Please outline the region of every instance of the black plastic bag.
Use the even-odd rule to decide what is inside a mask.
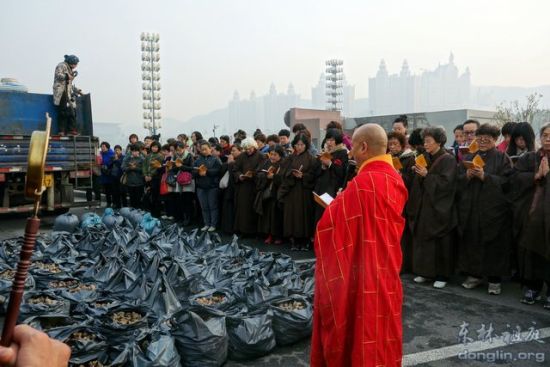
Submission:
[[[104,357],[106,348],[108,344],[105,336],[101,334],[98,328],[91,325],[82,325],[70,326],[62,328],[52,329],[47,333],[53,338],[62,341],[70,347],[72,352],[70,362],[76,364]]]
[[[267,287],[255,282],[250,286],[246,288],[245,292],[247,305],[251,308],[256,308],[260,307],[265,306],[270,302],[274,300],[284,298],[288,296],[288,292],[287,288],[280,286],[273,286]]]
[[[55,331],[57,329],[61,328],[65,328],[69,326],[74,326],[90,324],[91,320],[84,318],[77,319],[79,318],[68,317],[64,315],[51,314],[42,315],[32,316],[24,320],[22,323],[30,326],[38,330],[43,331],[47,333],[51,330]]]
[[[278,345],[288,345],[307,337],[310,336],[312,329],[312,321],[313,311],[311,303],[305,297],[297,295],[292,295],[287,298],[279,300],[273,302],[270,308],[273,312],[273,327]]]
[[[84,315],[95,318],[109,313],[113,310],[121,307],[122,302],[113,298],[98,298],[94,300],[87,302],[82,302],[75,306],[73,313],[74,314]]]
[[[20,308],[20,319],[22,320],[31,316],[47,314],[53,314],[69,316],[70,308],[70,302],[64,298],[60,297],[49,291],[32,291],[24,294],[23,301]]]
[[[244,315],[228,316],[226,320],[229,343],[228,349],[229,353],[229,358],[235,360],[248,360],[260,357],[270,353],[276,347],[276,340],[272,325],[273,312],[267,308],[253,314]]]
[[[231,306],[235,301],[235,297],[229,289],[225,289],[214,289],[206,290],[193,296],[189,297],[189,302],[191,306],[198,308],[206,308],[211,309],[224,310]]]
[[[225,321],[225,316],[223,312],[212,309],[194,309],[191,311],[184,311],[176,315],[173,323],[177,326],[172,335],[176,338],[176,346],[184,366],[195,367],[217,367],[222,365],[227,358],[228,339]]]
[[[96,299],[98,295],[98,291],[96,283],[80,283],[75,287],[68,288],[63,290],[59,293],[62,297],[71,301],[74,303],[86,302],[90,302]]]
[[[174,337],[170,335],[162,334],[156,334],[150,335],[140,341],[140,353],[135,354],[132,362],[132,366],[137,367],[165,367],[163,366],[178,367],[182,366],[180,362],[181,358],[177,350]]]
[[[127,340],[132,338],[139,334],[148,332],[148,315],[149,317],[147,310],[142,307],[135,306],[137,307],[128,306],[123,304],[121,307],[111,310],[95,321],[102,334],[106,336],[110,340]]]

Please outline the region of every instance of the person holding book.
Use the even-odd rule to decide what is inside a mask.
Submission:
[[[277,205],[277,192],[282,180],[282,174],[284,170],[282,166],[286,153],[283,147],[277,145],[270,148],[268,153],[269,159],[262,164],[257,172],[256,181],[257,196],[255,202],[255,209],[259,216],[258,223],[258,233],[262,234],[267,237],[263,243],[268,244],[273,243],[277,245],[282,244],[282,235],[283,213],[279,205]]]
[[[218,224],[219,217],[218,200],[219,181],[220,179],[219,174],[222,165],[220,160],[216,157],[212,155],[212,148],[209,142],[205,140],[201,140],[197,142],[197,146],[200,150],[200,155],[194,162],[194,171],[193,175],[195,179],[198,199],[201,207],[204,224],[202,231],[214,232]]]
[[[479,148],[477,152],[465,154],[462,162],[459,166],[457,203],[459,218],[458,270],[467,275],[467,279],[461,285],[467,289],[472,289],[483,283],[485,276],[488,280],[488,294],[497,295],[501,293],[501,284],[502,276],[510,274],[511,242],[511,213],[507,195],[511,173],[511,162],[508,156],[496,149],[496,142],[500,134],[499,128],[487,123],[480,126],[476,133],[476,138]]]
[[[457,220],[455,208],[455,200],[457,167],[455,158],[444,149],[447,138],[444,129],[439,127],[430,127],[423,130],[423,136],[425,152],[415,158],[414,175],[409,194],[409,199],[406,207],[407,223],[412,234],[413,252],[412,270],[415,275],[414,282],[423,283],[430,279],[434,279],[433,287],[438,288],[444,288],[453,272],[454,268],[454,239],[456,234]]]
[[[301,250],[308,251],[311,239],[314,233],[314,226],[313,191],[315,183],[315,165],[316,158],[309,153],[310,141],[305,134],[299,133],[294,138],[292,142],[293,152],[287,159],[285,163],[286,168],[284,173],[282,182],[277,194],[278,201],[283,205],[283,233],[284,237],[289,239],[292,251]]]
[[[235,187],[235,221],[234,230],[242,235],[249,236],[257,234],[257,221],[258,217],[254,210],[254,202],[256,195],[256,172],[258,168],[263,162],[265,158],[258,150],[257,142],[251,137],[244,139],[241,144],[243,151],[235,161],[233,176]]]
[[[334,198],[338,192],[343,187],[348,161],[348,153],[347,149],[343,143],[343,132],[335,128],[327,129],[323,150],[317,159],[315,171],[315,177],[316,181],[314,191],[319,195],[327,194]],[[315,204],[315,224],[320,219],[324,211],[324,207]]]
[[[402,362],[402,305],[403,295],[400,277],[401,255],[399,241],[404,225],[402,213],[407,197],[407,191],[399,175],[393,167],[391,157],[386,153],[388,137],[380,125],[366,124],[357,128],[352,138],[352,152],[359,168],[358,175],[349,182],[347,188],[330,203],[317,225],[315,240],[316,265],[315,272],[315,291],[310,366],[315,367],[338,366],[400,366]]]

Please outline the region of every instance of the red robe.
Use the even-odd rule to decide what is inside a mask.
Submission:
[[[407,191],[399,174],[392,166],[391,156],[383,155],[367,161],[347,187],[326,209],[316,228],[315,249],[317,259],[315,275],[314,320],[311,353],[311,366],[333,366],[337,367],[352,366],[401,366],[402,354],[402,287],[399,275],[402,259],[400,240],[404,227],[403,208],[407,199]]]

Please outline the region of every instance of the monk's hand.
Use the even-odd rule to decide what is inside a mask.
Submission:
[[[267,178],[269,179],[273,179],[274,175],[274,173],[272,172],[268,172],[267,174]]]
[[[467,178],[470,179],[474,177],[474,175],[475,175],[473,170],[471,169],[467,169],[466,174]]]
[[[422,177],[426,177],[428,172],[426,168],[416,165],[414,167],[415,172]]]

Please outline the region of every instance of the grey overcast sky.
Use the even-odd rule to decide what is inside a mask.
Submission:
[[[92,94],[95,121],[141,123],[141,66],[139,34],[143,31],[160,32],[163,116],[184,120],[226,105],[235,90],[247,99],[252,89],[259,95],[264,94],[272,82],[283,92],[291,81],[303,98],[310,98],[310,88],[317,83],[327,58],[342,58],[348,82],[356,85],[356,97],[368,97],[368,77],[375,75],[381,58],[385,59],[390,73],[398,72],[405,57],[414,73],[436,67],[439,62],[446,63],[451,50],[461,72],[469,65],[474,85],[531,86],[550,84],[550,0],[426,0],[406,1],[384,0],[192,0],[168,1],[114,0],[108,1],[2,0],[0,7],[0,77],[15,77],[33,92],[50,93],[54,68],[65,54],[77,54],[81,60],[77,85]]]

